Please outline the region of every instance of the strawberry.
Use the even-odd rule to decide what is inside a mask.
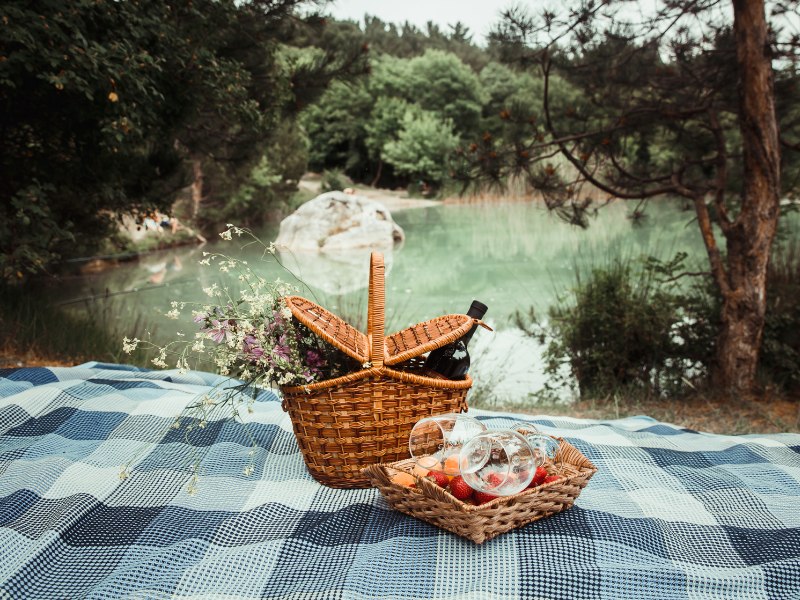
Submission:
[[[444,472],[432,470],[428,472],[427,478],[443,488],[449,484],[449,478]]]
[[[454,477],[450,482],[450,493],[456,498],[460,500],[465,500],[471,497],[473,492],[472,488],[464,481],[463,477],[459,476]]]
[[[545,480],[549,476],[545,468],[539,465],[536,470],[535,474],[531,482],[528,487],[535,487],[541,485]]]
[[[557,475],[550,475],[545,478],[543,483],[545,484],[553,482],[561,479],[561,477]]]
[[[504,479],[499,473],[495,472],[490,472],[486,478],[486,482],[493,487],[496,487],[503,483]]]
[[[477,491],[474,494],[474,498],[477,504],[483,504],[488,502],[498,497],[498,496],[493,495],[485,492]]]

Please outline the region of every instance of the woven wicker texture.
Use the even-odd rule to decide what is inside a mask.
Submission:
[[[332,313],[306,299],[295,296],[287,298],[287,304],[295,317],[322,338],[366,365],[361,371],[304,386],[282,387],[283,407],[290,415],[299,446],[310,473],[319,483],[338,488],[366,488],[371,484],[361,471],[365,466],[380,462],[393,462],[408,458],[408,438],[412,427],[421,418],[435,414],[467,411],[466,395],[473,382],[469,376],[462,380],[445,380],[425,376],[420,356],[429,350],[445,345],[466,333],[477,321],[465,315],[445,315],[403,330],[385,338],[384,333],[385,296],[385,278],[383,256],[373,252],[370,265],[367,335],[363,334]]]
[[[478,544],[511,530],[570,508],[597,468],[573,446],[564,440],[560,440],[560,447],[553,463],[545,466],[550,473],[562,475],[562,479],[530,489],[515,495],[498,498],[482,505],[473,505],[462,502],[428,479],[415,476],[417,483],[415,488],[393,483],[390,478],[399,470],[411,473],[415,462],[409,459],[390,464],[378,464],[365,467],[364,472],[374,486],[378,488],[392,507],[399,511],[471,540]]]
[[[383,352],[378,352],[378,356],[383,355],[383,362],[388,365],[397,365],[456,340],[466,334],[476,322],[466,315],[451,314],[434,318],[399,331],[385,338],[385,347]],[[324,308],[305,298],[297,296],[286,297],[287,304],[295,317],[323,339],[348,355],[362,363],[369,360],[369,338],[337,316]],[[373,334],[374,339],[380,339]]]

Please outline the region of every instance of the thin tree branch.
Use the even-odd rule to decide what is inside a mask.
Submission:
[[[542,67],[544,75],[543,106],[547,128],[552,137],[556,138],[555,142],[560,149],[562,154],[578,171],[584,177],[597,188],[613,196],[624,199],[639,199],[643,197],[672,193],[679,193],[673,185],[658,187],[648,190],[641,190],[636,194],[617,189],[600,180],[587,170],[583,164],[567,149],[560,137],[555,131],[549,105],[550,59],[545,55]]]

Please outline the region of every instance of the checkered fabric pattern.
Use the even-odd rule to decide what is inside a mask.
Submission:
[[[529,598],[666,600],[675,598],[800,599],[800,434],[724,437],[682,429],[644,417],[607,421],[526,417],[549,433],[562,435],[600,468],[572,509],[500,536],[480,546],[390,509],[377,490],[334,490],[319,485],[307,474],[287,418],[275,394],[262,392],[249,428],[259,444],[255,473],[243,475],[250,445],[238,423],[209,423],[200,448],[203,472],[196,495],[187,494],[189,451],[180,433],[168,428],[183,405],[223,379],[206,373],[155,372],[117,365],[90,363],[74,368],[29,368],[0,371],[0,599],[212,599],[284,598],[289,599],[496,599]],[[506,427],[520,415],[472,411],[490,427]],[[120,466],[134,459],[130,478],[119,479]]]

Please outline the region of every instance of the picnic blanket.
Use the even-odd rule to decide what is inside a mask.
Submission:
[[[243,474],[251,446],[239,423],[209,422],[201,447],[201,474],[196,495],[187,494],[189,451],[180,433],[169,427],[184,405],[223,380],[209,373],[143,370],[120,365],[90,363],[72,368],[26,368],[0,371],[0,599],[155,599],[170,598],[403,599],[622,598],[667,600],[674,598],[800,599],[800,434],[724,436],[691,431],[643,417],[604,421],[525,416],[470,410],[490,427],[503,427],[525,417],[547,432],[565,437],[600,469],[571,509],[478,545],[390,509],[377,490],[334,490],[318,484],[307,474],[287,417],[275,393],[263,392],[248,419],[258,446],[254,473]],[[129,478],[119,478],[122,465],[132,463]]]

